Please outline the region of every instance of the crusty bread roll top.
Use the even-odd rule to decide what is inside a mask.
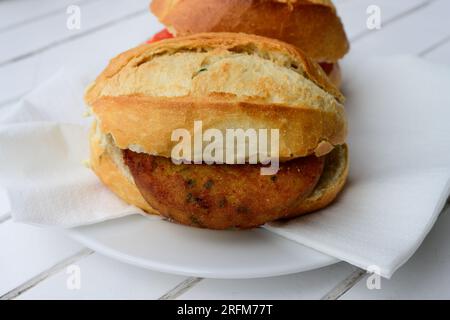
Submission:
[[[252,35],[228,33],[215,34],[201,34],[144,45],[128,51],[115,58],[86,92],[85,100],[99,121],[100,130],[106,134],[111,134],[116,145],[122,149],[129,149],[170,158],[172,148],[177,144],[169,139],[176,128],[185,128],[192,133],[194,121],[202,120],[203,130],[211,128],[220,130],[225,134],[226,129],[240,128],[244,129],[278,129],[280,136],[279,156],[282,161],[314,154],[321,155],[327,153],[335,146],[345,143],[347,129],[342,94],[333,86],[320,68],[295,47],[279,41]]]

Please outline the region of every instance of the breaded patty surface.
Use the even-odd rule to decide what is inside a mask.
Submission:
[[[211,229],[250,228],[293,214],[297,204],[308,196],[313,190],[320,178],[324,165],[323,157],[310,156],[296,159],[280,164],[280,169],[276,175],[270,176],[264,176],[260,174],[261,165],[224,165],[186,164],[176,165],[168,158],[139,153],[124,149],[124,161],[129,168],[136,185],[146,201],[163,216],[183,224]]]

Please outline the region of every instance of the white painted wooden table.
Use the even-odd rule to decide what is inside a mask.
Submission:
[[[416,299],[425,298],[450,299],[450,210],[447,206],[434,228],[414,257],[389,280],[382,280],[381,290],[367,290],[364,272],[344,262],[318,270],[286,276],[264,279],[231,281],[190,278],[153,272],[114,261],[76,243],[58,231],[17,224],[12,221],[0,188],[0,298],[5,299],[107,299],[217,299],[263,299]],[[112,56],[141,42],[161,27],[154,17],[148,12],[148,0],[2,0],[0,6],[0,113],[5,112],[24,95],[64,65],[90,64],[94,58],[104,62]],[[412,53],[439,63],[450,64],[450,0],[336,0],[336,4],[352,43],[352,54],[386,55],[400,53]],[[367,7],[374,4],[381,8],[383,28],[373,31],[366,29]],[[82,269],[82,285],[80,290],[68,290],[67,285],[67,266],[75,264]],[[71,4],[81,7],[81,30],[70,30],[66,27],[67,9]]]

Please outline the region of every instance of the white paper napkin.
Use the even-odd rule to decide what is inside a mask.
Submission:
[[[430,230],[446,202],[450,189],[450,68],[432,64],[414,57],[397,56],[397,57],[347,61],[344,65],[344,91],[347,97],[346,109],[349,121],[350,173],[346,188],[334,205],[318,213],[284,223],[272,223],[268,229],[288,238],[365,269],[370,268],[388,277],[412,256]]]
[[[283,236],[366,269],[377,270],[387,278],[413,254],[433,225],[450,192],[450,72],[450,68],[431,64],[413,57],[398,57],[357,60],[353,58],[344,64],[345,83],[344,90],[347,97],[347,111],[350,127],[351,172],[347,187],[334,205],[318,213],[299,218],[287,223],[273,223],[265,228]],[[0,116],[0,184],[8,190],[13,217],[17,221],[41,225],[67,227],[93,223],[142,211],[121,201],[100,183],[93,173],[82,166],[82,160],[88,158],[87,130],[90,120],[81,116],[84,110],[82,99],[83,90],[94,74],[63,70],[26,97],[12,110]]]
[[[14,220],[35,225],[69,227],[99,222],[132,214],[143,213],[140,209],[125,203],[119,199],[99,182],[97,177],[83,165],[83,161],[89,158],[88,143],[87,138],[91,119],[82,116],[86,109],[83,100],[83,91],[95,74],[87,75],[74,70],[65,70],[60,71],[23,99],[17,106],[5,113],[0,114],[0,186],[7,187]]]

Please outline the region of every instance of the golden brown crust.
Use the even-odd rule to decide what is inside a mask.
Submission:
[[[224,137],[226,129],[234,128],[279,129],[279,153],[281,161],[309,155],[315,152],[322,142],[338,145],[345,143],[346,124],[343,111],[339,113],[329,112],[305,108],[292,108],[275,105],[261,105],[246,103],[228,103],[208,101],[203,104],[182,99],[166,99],[136,96],[126,96],[124,97],[105,97],[96,101],[92,106],[94,112],[101,121],[100,126],[103,132],[112,135],[117,146],[122,149],[126,149],[133,145],[138,146],[140,150],[149,154],[170,157],[173,148],[179,141],[171,141],[171,135],[174,129],[185,128],[194,136],[193,128],[195,120],[202,120],[202,127],[204,131],[211,128],[221,130]]]
[[[130,72],[149,62],[157,57],[165,55],[173,55],[177,53],[208,51],[213,55],[217,52],[226,51],[237,53],[247,53],[256,57],[263,57],[269,61],[276,62],[289,70],[299,73],[328,93],[334,96],[338,101],[343,102],[344,98],[341,92],[332,84],[327,76],[319,65],[311,60],[301,51],[296,47],[280,41],[259,36],[239,33],[209,33],[197,34],[190,36],[173,38],[149,44],[144,44],[123,53],[112,59],[107,67],[87,90],[85,97],[86,102],[90,104],[102,95],[102,91],[110,79],[122,72]]]
[[[102,131],[112,134],[117,145],[124,149],[134,144],[150,154],[169,157],[175,143],[170,138],[173,130],[180,128],[192,129],[194,121],[202,120],[204,129],[213,128],[224,130],[229,128],[258,129],[280,129],[280,159],[285,160],[315,153],[320,156],[325,144],[339,145],[345,142],[347,127],[341,94],[330,82],[321,67],[307,59],[297,48],[278,41],[261,37],[241,34],[202,34],[138,47],[118,56],[110,64],[87,91],[85,99],[100,121]],[[191,93],[181,97],[151,96],[153,92],[170,81],[174,84],[169,90],[186,79],[194,81],[190,73],[185,74],[168,62],[151,64],[153,58],[168,55],[169,61],[173,61],[175,53],[210,50],[212,59],[217,56],[216,51],[246,51],[230,60],[214,73],[208,71],[196,76],[196,84],[191,84]],[[235,62],[244,57],[246,61],[261,60],[260,65],[263,70],[270,67],[280,74],[277,79],[272,72],[249,79],[245,83],[233,80],[239,70],[246,70],[246,64]],[[236,85],[250,87],[251,92],[263,93],[267,96],[254,96],[231,94],[219,91]],[[152,84],[148,83],[150,76],[160,74]],[[273,102],[274,98],[285,102]],[[146,93],[134,93],[141,90]]]
[[[349,49],[349,44],[342,24],[331,1],[327,0],[273,0],[159,0],[153,0],[150,6],[152,12],[171,30],[175,30],[178,37],[203,32],[240,32],[259,35],[277,39],[290,43],[300,48],[316,61],[321,62],[335,62],[346,54]]]

